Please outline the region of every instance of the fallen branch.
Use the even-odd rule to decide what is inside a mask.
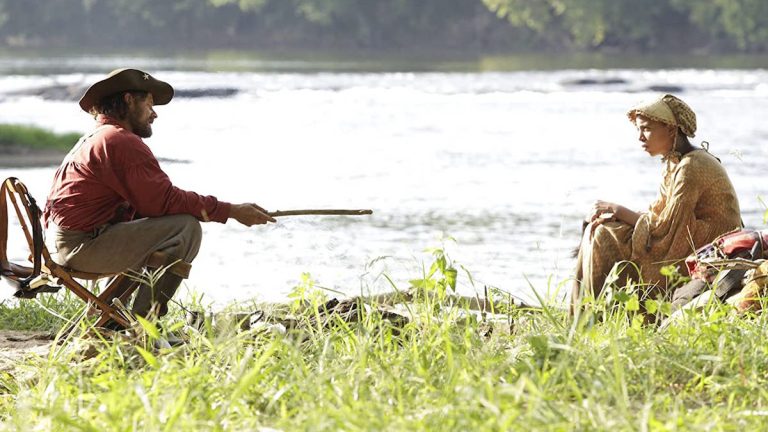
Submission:
[[[267,213],[270,217],[275,217],[305,215],[347,215],[351,216],[368,215],[373,214],[372,210],[366,209],[344,210],[346,209],[304,209],[300,210],[275,211]]]

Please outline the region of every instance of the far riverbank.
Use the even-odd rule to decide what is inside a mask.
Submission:
[[[55,166],[59,164],[63,158],[66,152],[60,150],[50,149],[31,148],[20,146],[12,146],[0,145],[0,168],[29,168]]]
[[[0,124],[0,168],[25,168],[54,166],[59,164],[68,150],[77,139],[80,134],[74,133],[54,133],[43,128],[25,125],[7,124]]]

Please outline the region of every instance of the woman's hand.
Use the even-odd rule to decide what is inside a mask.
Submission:
[[[619,221],[634,226],[640,216],[640,214],[626,208],[626,207],[613,203],[599,200],[594,203],[591,213],[587,216],[586,221],[593,225],[592,230],[597,226],[606,222]]]
[[[591,213],[587,216],[586,221],[592,223],[598,221],[601,223],[608,221],[616,220],[616,214],[620,206],[614,203],[599,200],[594,203]]]

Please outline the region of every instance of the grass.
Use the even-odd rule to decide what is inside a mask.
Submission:
[[[37,127],[24,125],[6,124],[0,124],[0,149],[4,146],[11,146],[26,147],[38,149],[52,149],[64,151],[68,151],[77,141],[81,135],[77,133],[69,133],[59,134]]]
[[[261,428],[300,430],[762,430],[768,410],[768,337],[765,315],[738,315],[723,305],[714,305],[662,330],[634,318],[632,295],[612,305],[598,302],[576,322],[560,309],[533,310],[500,304],[504,319],[495,321],[468,313],[460,304],[449,302],[455,277],[450,262],[436,257],[435,264],[421,276],[419,294],[410,305],[413,319],[405,325],[395,325],[374,304],[362,309],[354,322],[322,314],[325,295],[305,277],[285,313],[292,313],[297,326],[284,332],[278,325],[244,331],[215,331],[210,323],[200,331],[171,324],[172,329],[187,332],[191,342],[178,349],[152,350],[153,330],[136,339],[91,339],[96,348],[92,357],[84,356],[78,339],[53,347],[46,358],[32,358],[0,376],[0,419],[7,430],[257,430]],[[48,328],[39,305],[0,309],[1,323],[18,323],[29,317],[43,329]],[[71,299],[60,299],[56,310],[76,310]],[[180,322],[179,311],[165,323]]]

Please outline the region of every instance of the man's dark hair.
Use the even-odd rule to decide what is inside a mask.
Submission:
[[[129,93],[139,100],[144,100],[149,93],[145,91],[124,91],[103,98],[95,105],[91,108],[90,112],[95,118],[99,113],[119,120],[125,119],[128,113],[128,106],[124,98],[124,94]]]

